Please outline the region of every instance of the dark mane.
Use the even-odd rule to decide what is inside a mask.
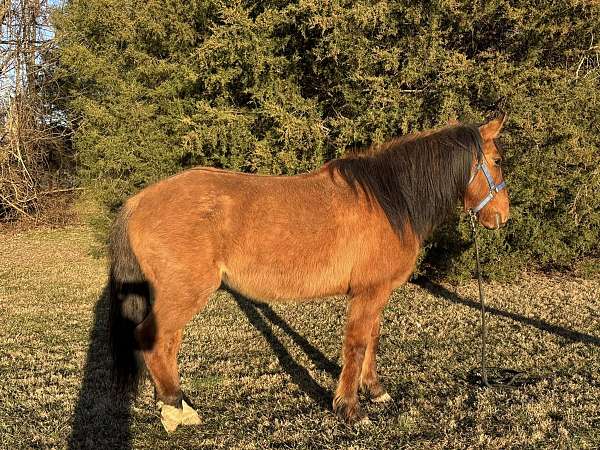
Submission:
[[[475,153],[480,157],[482,150],[481,134],[476,126],[460,125],[443,128],[438,131],[406,136],[392,140],[379,146],[370,147],[366,152],[331,161],[327,166],[332,177],[335,170],[357,194],[359,187],[371,200],[375,199],[379,203],[397,234],[401,236],[404,225],[409,221],[416,235],[422,240],[440,223],[454,207],[457,200],[464,195],[469,179],[471,166]]]

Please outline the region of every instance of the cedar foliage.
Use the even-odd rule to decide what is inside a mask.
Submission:
[[[597,268],[600,227],[600,134],[598,118],[600,114],[600,5],[590,1],[488,1],[442,0],[418,3],[406,1],[272,1],[71,0],[55,18],[67,112],[78,124],[73,137],[82,176],[110,212],[143,186],[193,165],[208,165],[259,173],[292,174],[310,170],[348,150],[395,136],[442,125],[453,119],[479,124],[501,109],[510,113],[503,140],[504,166],[512,202],[512,224],[499,233],[481,233],[488,275],[509,276],[526,267],[545,269]],[[458,214],[449,224],[438,231],[427,247],[425,263],[447,274],[469,274],[473,253],[466,219]]]

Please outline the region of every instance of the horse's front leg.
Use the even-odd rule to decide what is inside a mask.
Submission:
[[[360,389],[369,395],[370,399],[374,402],[381,403],[391,401],[392,398],[386,391],[379,380],[377,372],[376,357],[378,351],[380,331],[381,313],[377,317],[372,328],[363,363],[360,378]]]
[[[361,372],[368,345],[371,339],[371,333],[381,311],[387,302],[390,292],[388,286],[359,290],[353,295],[350,303],[346,327],[343,351],[343,366],[333,403],[334,410],[339,417],[350,423],[363,419],[365,415],[361,412],[358,400],[358,391]]]

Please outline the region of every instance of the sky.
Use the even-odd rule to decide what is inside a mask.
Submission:
[[[16,82],[15,77],[15,59],[12,51],[14,48],[14,43],[10,42],[11,27],[18,26],[19,17],[18,15],[9,23],[3,22],[0,31],[1,40],[0,47],[0,59],[2,63],[1,67],[4,69],[0,73],[0,104],[5,104],[14,94],[15,86]],[[51,40],[54,35],[54,30],[49,22],[48,15],[51,8],[59,7],[64,4],[65,0],[48,0],[47,6],[43,5],[41,21],[42,25],[39,26],[37,32],[37,40],[43,42]],[[21,2],[18,0],[9,0],[14,9],[18,11],[18,7]],[[35,59],[40,62],[39,56]]]

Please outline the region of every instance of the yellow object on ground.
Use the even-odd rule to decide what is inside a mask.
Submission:
[[[186,403],[185,400],[182,400],[182,409],[169,405],[167,405],[159,401],[158,406],[161,411],[161,421],[166,431],[170,433],[175,431],[179,425],[200,425],[201,420],[197,412]]]

